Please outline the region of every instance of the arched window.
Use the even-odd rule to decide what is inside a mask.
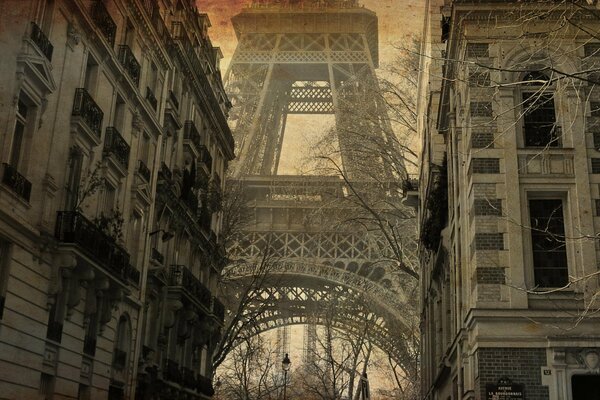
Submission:
[[[524,145],[527,147],[558,147],[561,145],[560,138],[560,130],[556,125],[556,114],[554,96],[554,89],[551,79],[545,73],[538,71],[530,71],[523,78],[523,83],[521,91],[522,95],[522,108],[523,130]]]

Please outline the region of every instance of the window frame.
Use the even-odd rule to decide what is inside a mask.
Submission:
[[[520,132],[518,136],[518,144],[520,148],[531,149],[559,149],[565,147],[565,139],[562,130],[560,130],[560,117],[558,109],[559,98],[557,96],[557,84],[551,81],[548,85],[536,83],[528,83],[527,77],[532,74],[537,73],[545,76],[549,81],[551,77],[541,71],[544,67],[538,69],[534,68],[521,75],[519,81],[521,83],[516,91],[516,105],[515,109],[517,113],[517,127]],[[553,127],[550,133],[553,137],[549,143],[538,145],[528,145],[526,123],[526,102],[525,95],[529,95],[529,98],[536,96],[542,97],[551,94],[552,107],[554,112],[554,118]],[[558,127],[559,132],[555,131]]]
[[[32,137],[35,133],[38,119],[38,114],[39,105],[29,91],[21,89],[18,96],[18,101],[13,110],[13,114],[14,120],[12,124],[12,130],[7,130],[7,145],[4,154],[4,158],[8,164],[15,168],[22,176],[27,177],[31,150]],[[18,123],[22,125],[18,147],[18,153],[15,160],[15,137]],[[26,109],[26,113],[23,115],[19,109],[21,103]]]
[[[6,306],[6,296],[8,288],[8,282],[10,278],[10,266],[12,258],[12,246],[10,241],[6,240],[2,237],[0,237],[0,304],[0,320],[2,320],[4,315],[4,311]]]
[[[526,286],[529,289],[540,291],[551,289],[557,289],[557,287],[536,286],[534,257],[533,256],[533,245],[530,206],[530,200],[562,200],[563,218],[563,223],[565,239],[565,249],[567,265],[567,277],[575,276],[577,271],[576,260],[574,253],[573,243],[567,239],[573,236],[574,223],[572,217],[570,194],[570,190],[565,187],[557,187],[550,190],[546,190],[537,188],[524,188],[522,194],[522,229],[521,229],[523,241],[524,274]],[[566,290],[574,290],[570,288]]]

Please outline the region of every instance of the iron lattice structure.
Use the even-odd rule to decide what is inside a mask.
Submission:
[[[386,242],[375,234],[367,234],[351,229],[338,229],[333,220],[346,212],[339,200],[344,196],[344,184],[339,178],[322,176],[277,176],[287,116],[293,114],[335,115],[343,168],[348,176],[359,178],[360,161],[344,124],[361,124],[349,116],[358,109],[366,110],[373,116],[367,125],[353,127],[386,140],[392,133],[385,107],[381,102],[375,72],[378,62],[378,27],[376,15],[353,0],[264,1],[256,0],[232,20],[239,41],[226,76],[226,87],[233,105],[230,120],[236,138],[238,159],[233,167],[234,178],[242,183],[253,220],[229,248],[231,258],[257,260],[267,246],[279,260],[270,273],[282,278],[276,286],[262,288],[259,297],[268,302],[268,311],[255,325],[256,333],[291,324],[320,324],[325,317],[322,312],[333,300],[340,302],[335,325],[358,333],[366,318],[373,326],[372,337],[379,346],[399,361],[407,362],[409,355],[404,335],[410,323],[400,315],[403,302],[402,285],[394,276]],[[240,263],[235,265],[233,275],[243,279],[253,272]]]
[[[331,114],[335,116],[343,164],[348,173],[352,174],[352,167],[359,164],[359,158],[353,150],[352,139],[347,132],[358,130],[370,132],[385,139],[391,137],[392,131],[385,107],[379,94],[375,70],[378,65],[378,28],[377,17],[372,11],[358,6],[357,1],[314,1],[256,2],[232,19],[238,40],[238,44],[226,76],[226,88],[233,105],[230,121],[236,137],[238,159],[233,167],[235,176],[277,174],[287,116],[291,114]],[[371,116],[362,126],[346,127],[344,123],[361,124],[353,116],[358,108]]]

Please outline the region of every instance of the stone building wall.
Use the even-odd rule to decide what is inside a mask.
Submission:
[[[163,367],[163,358],[153,364],[146,355],[153,324],[163,320],[163,310],[147,315],[151,282],[160,274],[166,293],[170,287],[174,297],[183,297],[190,284],[204,289],[186,297],[185,320],[196,336],[207,340],[183,341],[189,352],[205,353],[177,366],[172,378],[174,391],[187,391],[194,398],[211,396],[209,353],[222,322],[223,307],[214,296],[222,254],[217,241],[220,219],[218,195],[223,190],[227,162],[233,158],[233,141],[225,119],[230,106],[220,80],[219,51],[212,46],[207,35],[208,21],[192,1],[181,1],[176,13],[170,1],[110,1],[10,0],[0,2],[0,399],[34,399],[53,396],[62,399],[133,398],[140,379],[147,376],[147,367]],[[167,192],[172,194],[168,206],[159,183],[166,169],[174,171]],[[175,337],[183,335],[183,330],[170,334],[172,323],[162,330]],[[185,281],[173,270],[190,272]],[[201,232],[201,244],[189,232]],[[191,182],[190,179],[204,172],[203,179]],[[89,192],[90,182],[101,183]],[[176,210],[179,217],[164,218]],[[168,240],[177,235],[177,246]],[[210,206],[206,193],[214,198]]]

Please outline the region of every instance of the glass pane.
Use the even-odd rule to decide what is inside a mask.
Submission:
[[[568,267],[566,251],[563,208],[563,203],[561,199],[540,199],[540,200],[529,200],[530,211],[531,231],[535,284],[542,287],[559,287],[568,284]]]
[[[524,135],[526,146],[550,146],[555,147],[559,145],[558,134],[556,127],[556,120],[554,100],[552,93],[545,93],[536,92],[532,93],[523,93],[523,100]]]

